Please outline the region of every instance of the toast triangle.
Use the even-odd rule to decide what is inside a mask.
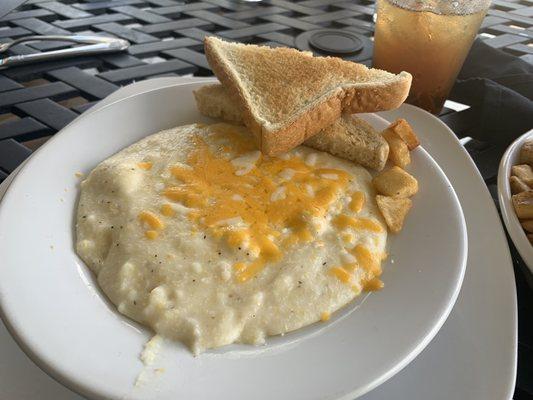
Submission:
[[[244,122],[258,139],[262,152],[269,155],[280,154],[298,145],[338,119],[343,112],[352,113],[382,111],[396,108],[402,104],[408,94],[411,82],[411,75],[405,72],[395,75],[382,70],[370,69],[363,65],[331,57],[314,57],[311,53],[288,48],[276,48],[227,42],[214,37],[206,37],[204,42],[206,57],[215,74],[241,109]]]

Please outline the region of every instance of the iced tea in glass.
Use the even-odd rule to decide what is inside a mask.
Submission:
[[[413,81],[407,102],[419,106],[434,114],[439,113],[452,87],[490,4],[490,0],[377,0],[377,19],[375,31],[373,66],[395,73],[406,71],[412,73]]]

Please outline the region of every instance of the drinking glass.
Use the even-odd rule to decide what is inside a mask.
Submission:
[[[395,73],[406,71],[412,73],[413,81],[407,102],[418,106],[434,114],[440,112],[474,40],[483,19],[490,5],[490,0],[377,0],[377,18],[375,32],[373,66]]]

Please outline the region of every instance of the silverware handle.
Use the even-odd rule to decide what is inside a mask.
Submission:
[[[25,64],[34,62],[51,60],[66,57],[79,56],[99,53],[120,51],[128,48],[130,42],[120,39],[113,39],[112,41],[102,42],[95,44],[45,52],[40,53],[12,56],[0,60],[0,68]],[[46,39],[49,40],[64,40],[62,39]]]
[[[25,42],[34,41],[64,41],[83,44],[113,43],[112,42],[120,41],[123,39],[119,39],[113,38],[88,35],[39,35],[37,36],[28,36],[17,39],[9,43],[10,46],[21,43]]]

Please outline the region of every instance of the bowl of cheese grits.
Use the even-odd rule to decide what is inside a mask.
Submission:
[[[375,173],[348,161],[302,146],[276,158],[258,153],[245,128],[203,118],[196,110],[192,92],[204,83],[185,84],[178,82],[129,96],[78,118],[36,152],[19,172],[0,203],[0,309],[3,320],[17,342],[38,366],[71,389],[91,399],[161,399],[230,397],[234,399],[334,399],[359,397],[395,374],[420,353],[442,326],[458,295],[467,259],[466,230],[459,201],[442,170],[421,146],[412,152],[408,172],[418,179],[420,189],[401,233],[390,234],[377,207],[371,180]],[[379,131],[389,123],[375,115],[362,116]]]

